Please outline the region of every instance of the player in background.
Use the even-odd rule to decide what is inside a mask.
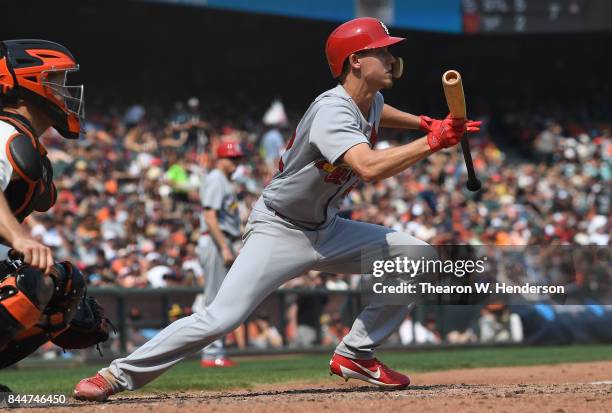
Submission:
[[[46,212],[56,203],[56,195],[52,167],[45,148],[38,138],[51,126],[66,139],[78,139],[84,114],[83,85],[71,86],[66,84],[68,74],[79,69],[73,56],[64,46],[44,40],[12,40],[0,42],[0,368],[10,366],[33,352],[41,345],[49,341],[67,349],[84,348],[106,340],[108,336],[108,326],[99,305],[92,298],[86,298],[86,283],[79,270],[69,262],[54,262],[50,248],[34,240],[21,222],[34,211]],[[8,257],[11,248],[18,253]]]
[[[212,303],[202,311],[174,322],[129,356],[115,360],[95,376],[78,382],[74,397],[87,400],[106,400],[108,396],[124,390],[135,390],[150,382],[177,363],[240,325],[267,296],[285,282],[311,269],[335,273],[362,273],[362,247],[376,246],[384,253],[375,259],[391,259],[402,255],[413,260],[436,258],[436,252],[431,246],[407,234],[369,223],[347,220],[336,216],[341,200],[360,180],[370,182],[393,176],[440,150],[458,144],[466,132],[479,131],[479,122],[449,118],[439,120],[409,114],[385,104],[380,90],[390,88],[401,73],[399,62],[387,48],[405,39],[390,36],[382,22],[372,18],[360,18],[345,23],[332,32],[327,41],[326,54],[333,76],[340,84],[317,97],[303,116],[280,161],[279,170],[254,206],[243,237],[244,245]],[[402,389],[410,384],[408,377],[387,367],[375,357],[374,350],[399,327],[409,309],[408,305],[369,304],[358,316],[348,334],[337,347],[330,361],[330,372],[346,378],[356,378],[385,388]],[[373,150],[379,126],[391,128],[423,130],[426,135],[408,144],[382,150]]]
[[[201,188],[201,201],[204,210],[201,217],[201,235],[199,239],[197,248],[200,262],[203,268],[205,276],[204,296],[198,295],[193,306],[194,311],[203,311],[214,299],[227,273],[237,255],[232,244],[239,239],[241,234],[240,219],[236,194],[231,178],[244,156],[238,141],[222,141],[217,148],[215,168],[207,174]],[[223,345],[223,338],[219,338],[202,351],[201,367],[230,367],[236,364],[227,357]]]

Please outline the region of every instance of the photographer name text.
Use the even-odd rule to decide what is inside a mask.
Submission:
[[[382,283],[374,283],[372,287],[375,294],[475,294],[565,294],[565,287],[560,285],[533,285],[528,283],[521,285],[511,285],[504,283],[475,283],[472,285],[437,285],[425,282],[417,283],[407,283],[403,282],[397,285],[385,285]]]

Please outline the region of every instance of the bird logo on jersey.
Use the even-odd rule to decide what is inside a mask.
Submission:
[[[322,160],[315,163],[316,167],[326,173],[324,181],[338,185],[342,185],[348,181],[352,176],[352,170],[345,166],[335,166],[326,160]]]
[[[235,196],[233,194],[225,197],[224,202],[224,210],[228,212],[228,214],[232,215],[236,215],[238,212],[239,205]]]
[[[327,174],[324,179],[325,182],[333,183],[337,185],[342,185],[348,181],[353,175],[353,171],[346,166],[342,165],[335,166],[326,160],[322,160],[315,163],[315,166]],[[370,144],[372,148],[376,145],[378,139],[378,135],[376,130],[376,126],[374,123],[370,137]]]

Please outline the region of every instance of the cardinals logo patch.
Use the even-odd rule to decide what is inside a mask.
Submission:
[[[316,163],[315,166],[319,169],[326,173],[324,181],[338,185],[342,185],[348,181],[352,176],[352,170],[344,166],[335,166],[325,160],[323,160]]]

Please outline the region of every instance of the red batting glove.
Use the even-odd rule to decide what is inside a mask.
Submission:
[[[421,122],[421,130],[428,132],[427,136],[427,140],[431,150],[436,152],[444,148],[453,146],[460,142],[466,132],[472,133],[480,131],[481,121],[466,120],[462,118],[452,118],[450,114],[443,120],[432,119],[423,115],[420,116]]]
[[[419,116],[420,120],[420,130],[426,132],[430,132],[433,119],[425,115],[421,115]]]

